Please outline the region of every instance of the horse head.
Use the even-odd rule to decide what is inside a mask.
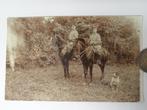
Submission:
[[[61,39],[60,37],[56,36],[52,36],[50,39],[49,44],[51,48],[54,47],[52,48],[57,48],[59,51],[60,52],[64,46],[65,44]]]
[[[87,46],[86,42],[84,38],[78,38],[76,44],[76,48],[79,48],[80,50],[84,50]]]

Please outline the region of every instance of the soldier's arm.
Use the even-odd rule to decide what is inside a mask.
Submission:
[[[101,38],[100,34],[97,34],[97,39],[96,39],[99,44],[102,44]]]
[[[75,37],[76,35],[76,39],[78,39],[79,34],[78,33],[77,31]]]
[[[92,44],[93,42],[93,37],[92,39],[91,34],[88,41],[89,44]]]
[[[58,36],[58,37],[63,43],[67,43],[65,39],[64,40],[62,36]]]

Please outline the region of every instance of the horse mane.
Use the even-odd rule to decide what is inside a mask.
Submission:
[[[78,38],[77,40],[77,44],[80,44],[77,46],[80,46],[84,48],[86,48],[88,46],[84,38]]]
[[[82,42],[85,43],[85,42],[84,38],[78,38],[77,40]]]

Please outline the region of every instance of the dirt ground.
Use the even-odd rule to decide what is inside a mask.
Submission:
[[[63,74],[63,70],[62,65],[53,65],[45,67],[39,67],[27,69],[16,68],[16,72],[12,72],[10,68],[6,68],[6,86],[5,91],[6,89],[5,96],[6,100],[28,100],[55,101],[119,101],[132,102],[139,101],[139,78],[139,68],[135,65],[131,64],[127,65],[127,64],[123,65],[117,64],[110,65],[106,65],[105,71],[105,75],[104,82],[106,83],[101,83],[99,79],[101,74],[100,68],[96,65],[94,66],[93,75],[93,81],[91,84],[85,83],[85,81],[83,77],[82,76],[83,72],[83,68],[81,64],[71,62],[70,65],[70,70],[71,78],[69,79],[64,79]],[[108,83],[110,82],[112,75],[115,71],[119,72],[120,80],[120,86],[118,90],[119,91],[113,90],[110,88]]]

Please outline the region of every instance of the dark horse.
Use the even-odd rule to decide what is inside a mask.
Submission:
[[[90,58],[87,57],[85,49],[88,47],[88,43],[85,42],[87,41],[81,38],[79,38],[77,44],[78,47],[80,47],[80,53],[81,53],[80,55],[83,66],[84,72],[84,78],[86,79],[88,71],[89,68],[90,78],[90,82],[92,82],[92,78],[93,64],[98,64],[102,72],[102,74],[100,79],[101,81],[104,77],[104,70],[106,63],[108,60],[109,53],[108,52],[105,48],[102,48],[103,54],[101,56],[94,53],[92,54]]]
[[[65,78],[69,78],[70,77],[69,70],[69,62],[73,56],[73,48],[70,52],[66,52],[63,56],[62,51],[66,44],[66,41],[61,37],[52,37],[53,46],[56,46],[58,49],[58,54],[62,63],[64,70],[64,76]]]

